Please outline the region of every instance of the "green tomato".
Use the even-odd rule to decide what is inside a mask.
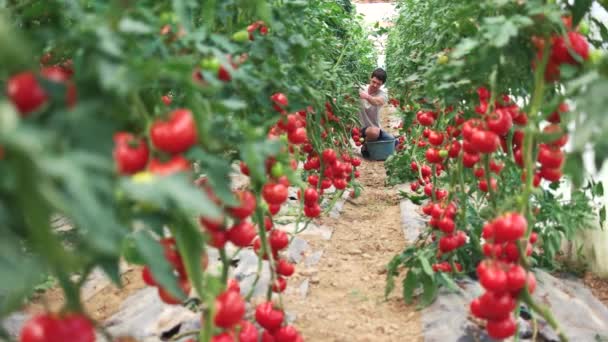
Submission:
[[[587,21],[581,21],[579,24],[578,30],[581,34],[586,35],[588,35],[590,31],[589,25]]]
[[[439,152],[439,156],[442,158],[444,158],[448,156],[448,151],[446,150],[440,150]]]
[[[203,58],[199,63],[202,69],[214,73],[218,72],[220,68],[220,63],[218,59],[214,57],[210,57],[206,58]]]
[[[603,57],[603,55],[602,51],[598,50],[592,50],[589,55],[589,61],[593,64],[599,64]]]
[[[168,11],[161,13],[160,18],[161,22],[166,23],[175,23],[177,22],[177,18],[175,14],[175,13]]]
[[[443,65],[448,63],[449,59],[447,55],[440,55],[438,58],[438,64]]]
[[[248,41],[249,39],[249,33],[245,30],[241,30],[243,31],[239,31],[233,34],[232,39],[236,42],[242,43]]]
[[[278,162],[274,164],[271,170],[271,173],[272,177],[277,178],[278,178],[284,175],[284,168],[282,163]]]

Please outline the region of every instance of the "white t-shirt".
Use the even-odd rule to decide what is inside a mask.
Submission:
[[[377,106],[372,104],[366,100],[360,98],[361,104],[361,109],[359,113],[360,120],[362,127],[368,127],[372,126],[376,127],[381,128],[380,124],[379,111],[383,105]],[[369,94],[375,97],[380,96],[384,98],[385,105],[388,101],[388,95],[384,87],[381,87],[376,94]],[[363,85],[359,87],[363,91],[367,92],[368,85]]]

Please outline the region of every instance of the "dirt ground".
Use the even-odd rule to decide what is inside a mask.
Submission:
[[[404,304],[398,288],[385,301],[384,290],[386,278],[385,267],[392,257],[405,248],[405,239],[401,228],[399,201],[395,190],[384,186],[385,171],[383,162],[364,161],[358,169],[362,172],[359,180],[364,188],[360,198],[347,200],[339,219],[323,218],[317,222],[335,229],[330,241],[307,239],[314,249],[324,249],[322,259],[315,268],[305,268],[300,264],[297,273],[312,277],[307,298],[292,292],[285,297],[286,307],[297,314],[296,327],[308,341],[422,341],[420,314],[414,307]],[[389,128],[387,111],[383,115],[383,126]],[[290,279],[290,283],[299,283],[297,279]]]
[[[385,302],[384,297],[385,273],[383,269],[393,256],[404,248],[404,239],[400,224],[399,199],[384,188],[384,168],[382,162],[364,162],[360,168],[362,175],[360,179],[364,187],[361,197],[345,204],[342,214],[338,219],[323,219],[319,222],[335,229],[330,241],[317,241],[325,250],[318,267],[318,272],[312,278],[312,282],[307,298],[302,298],[297,294],[289,295],[285,298],[287,307],[297,314],[296,325],[307,341],[422,341],[419,313],[412,307],[405,305],[397,289]],[[304,269],[305,274],[315,271]]]
[[[84,302],[84,306],[85,310],[90,317],[97,321],[102,321],[108,318],[119,310],[121,304],[130,294],[146,286],[141,277],[141,266],[130,270],[122,274],[122,289],[113,285],[109,285],[103,288]],[[46,307],[52,311],[57,311],[61,309],[64,303],[64,297],[60,288],[54,288],[47,291],[43,294],[33,299],[31,303],[25,309],[26,312],[34,314],[44,312]]]
[[[608,308],[608,279],[602,279],[593,273],[587,272],[582,279],[585,285],[590,289],[594,296],[604,303]]]

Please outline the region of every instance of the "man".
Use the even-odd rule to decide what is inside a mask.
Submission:
[[[361,135],[368,141],[386,140],[390,138],[387,133],[381,130],[379,111],[388,101],[388,95],[386,91],[381,88],[385,83],[387,78],[386,71],[381,68],[377,68],[371,75],[369,85],[363,85],[359,91],[362,107],[359,115],[362,126]],[[367,157],[367,152],[365,144],[361,150],[362,156]]]

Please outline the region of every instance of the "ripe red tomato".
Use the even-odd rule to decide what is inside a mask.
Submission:
[[[228,240],[232,242],[235,246],[242,247],[246,247],[250,246],[253,240],[256,236],[257,232],[254,226],[251,222],[245,221],[241,221],[235,225],[227,231],[227,236]]]
[[[286,95],[282,93],[276,93],[271,96],[271,100],[276,104],[282,106],[287,106],[288,104],[288,99]]]
[[[439,229],[443,232],[447,234],[452,234],[455,228],[455,224],[453,220],[452,219],[447,217],[443,217],[443,218],[439,220],[438,224],[437,224]]]
[[[347,181],[343,178],[338,178],[333,180],[333,184],[335,188],[339,190],[345,190],[348,184]]]
[[[438,150],[434,148],[428,148],[425,154],[426,160],[430,163],[434,164],[435,163],[441,163],[442,161],[442,159],[440,155]]]
[[[488,321],[486,328],[489,336],[496,339],[504,339],[514,335],[517,329],[517,325],[512,315],[502,320],[496,321],[492,320]]]
[[[7,96],[17,109],[22,117],[27,117],[32,112],[37,110],[48,100],[48,96],[45,90],[39,84],[34,73],[27,71],[12,76],[7,83]]]
[[[423,126],[432,126],[435,120],[431,115],[426,112],[418,112],[417,117],[417,121]]]
[[[286,232],[281,230],[275,229],[271,231],[270,235],[269,240],[272,250],[278,251],[283,249],[286,248],[289,244],[289,238]]]
[[[494,236],[495,242],[499,243],[504,242],[514,241],[520,239],[524,235],[526,231],[528,226],[525,217],[518,213],[508,213],[493,221],[494,227]]]
[[[214,319],[215,325],[224,328],[229,328],[235,325],[241,321],[245,313],[245,301],[238,292],[227,290],[216,297],[215,306],[215,315]]]
[[[278,183],[267,183],[262,190],[262,195],[264,199],[267,203],[276,205],[280,205],[286,201],[288,197],[288,190],[286,186],[282,184]]]
[[[504,318],[510,316],[512,312],[516,307],[516,300],[512,297],[510,293],[503,293],[501,294],[488,291],[482,295],[479,299],[481,306],[481,310],[484,317],[489,320],[499,320]]]
[[[165,176],[173,174],[179,172],[189,172],[191,169],[191,164],[187,159],[180,155],[174,155],[169,161],[163,162],[157,159],[152,159],[148,166],[148,170],[153,173],[158,175]]]
[[[288,325],[280,328],[274,334],[275,342],[294,342],[298,339],[299,335],[296,329],[292,326]]]
[[[281,259],[277,261],[276,272],[281,275],[289,277],[293,274],[295,270],[295,266],[284,259]]]
[[[63,332],[63,341],[93,342],[96,340],[94,327],[90,320],[84,316],[80,314],[68,314],[62,318],[61,323],[61,329]]]
[[[495,152],[500,144],[499,136],[494,133],[490,131],[486,131],[478,129],[473,134],[470,140],[471,143],[476,146],[479,152],[488,154]]]
[[[254,324],[251,323],[247,321],[242,321],[240,324],[240,330],[238,336],[238,341],[241,342],[257,342],[258,340],[258,331]]]
[[[481,285],[487,290],[497,293],[503,293],[507,291],[507,277],[505,272],[496,264],[489,264],[484,267],[480,266],[485,264],[482,262],[478,268],[478,274]]]
[[[473,154],[465,152],[464,151],[463,158],[463,166],[468,168],[472,168],[478,161],[479,163],[480,158],[479,154]]]
[[[243,220],[250,216],[254,211],[256,207],[256,199],[254,194],[248,191],[237,191],[235,194],[240,205],[237,207],[233,207],[229,208],[229,213],[234,217]]]
[[[486,179],[483,179],[479,181],[479,189],[483,192],[488,192],[489,190],[488,184]],[[497,182],[495,178],[490,178],[490,182],[492,190],[495,191],[496,191],[497,187]]]
[[[20,335],[20,342],[61,342],[63,337],[62,334],[61,321],[56,317],[50,314],[43,314],[36,316],[27,321],[21,330]]]
[[[307,136],[307,132],[305,128],[301,127],[287,133],[289,134],[288,135],[288,141],[292,144],[297,145],[306,143],[308,141]]]
[[[169,106],[172,102],[172,97],[169,95],[163,95],[161,98],[162,102],[167,106]]]
[[[560,149],[556,148],[551,148],[544,144],[540,146],[538,156],[538,160],[542,165],[543,167],[553,169],[559,168],[562,166],[564,159],[564,153]]]
[[[226,332],[222,333],[215,335],[211,338],[211,342],[235,342],[234,337],[229,332]]]
[[[319,217],[322,211],[322,210],[319,204],[315,203],[316,204],[309,205],[305,205],[304,209],[304,213],[307,217],[312,218]]]
[[[322,153],[322,159],[325,164],[329,165],[333,165],[337,160],[337,156],[336,152],[332,149],[325,149]]]
[[[437,146],[441,145],[443,143],[444,139],[444,135],[440,132],[430,131],[428,138],[429,141],[432,145]]]
[[[558,168],[554,169],[542,167],[539,173],[541,177],[549,181],[553,182],[557,182],[561,179],[562,175],[562,171]]]
[[[555,38],[550,57],[552,62],[559,64],[563,64],[563,63],[575,65],[580,63],[570,54],[569,47],[580,57],[586,61],[589,57],[589,45],[585,37],[581,34],[577,32],[568,32],[567,37],[561,36]]]
[[[433,187],[432,183],[429,183],[424,186],[424,192],[426,196],[431,197],[432,195]]]
[[[284,319],[284,315],[282,311],[274,309],[272,302],[267,302],[260,304],[256,307],[255,316],[256,320],[261,326],[269,331],[273,332],[277,330],[282,324]]]
[[[443,253],[448,253],[457,248],[458,248],[458,241],[455,236],[451,236],[447,235],[442,237],[439,241],[439,250]]]
[[[512,118],[510,114],[506,111],[502,109],[496,109],[496,111],[488,116],[486,120],[489,130],[500,136],[503,136],[507,134],[513,125]]]
[[[453,141],[450,146],[449,150],[448,151],[448,156],[451,158],[457,158],[459,155],[461,149],[461,145],[459,141]]]
[[[149,286],[157,286],[157,282],[154,279],[150,270],[146,265],[142,270],[142,278],[145,284]]]
[[[197,143],[198,137],[196,125],[192,112],[186,109],[177,109],[169,114],[169,121],[156,120],[150,127],[150,138],[155,147],[162,151],[173,154],[177,154],[186,151]]]
[[[314,204],[318,202],[319,196],[317,190],[313,188],[307,188],[304,192],[304,200],[305,204],[310,205]]]
[[[527,274],[526,270],[520,265],[512,265],[507,272],[507,283],[509,292],[517,294],[526,284]]]
[[[214,247],[219,249],[220,248],[224,247],[227,241],[228,241],[227,234],[226,232],[222,231],[208,231],[208,232],[210,239],[210,244]]]
[[[125,132],[116,132],[113,137],[114,143],[113,155],[119,174],[133,174],[144,169],[148,163],[149,155],[149,149],[144,138],[136,139],[131,133]]]
[[[278,276],[275,280],[272,285],[272,291],[276,293],[281,293],[286,289],[287,285],[287,281],[285,278]]]

